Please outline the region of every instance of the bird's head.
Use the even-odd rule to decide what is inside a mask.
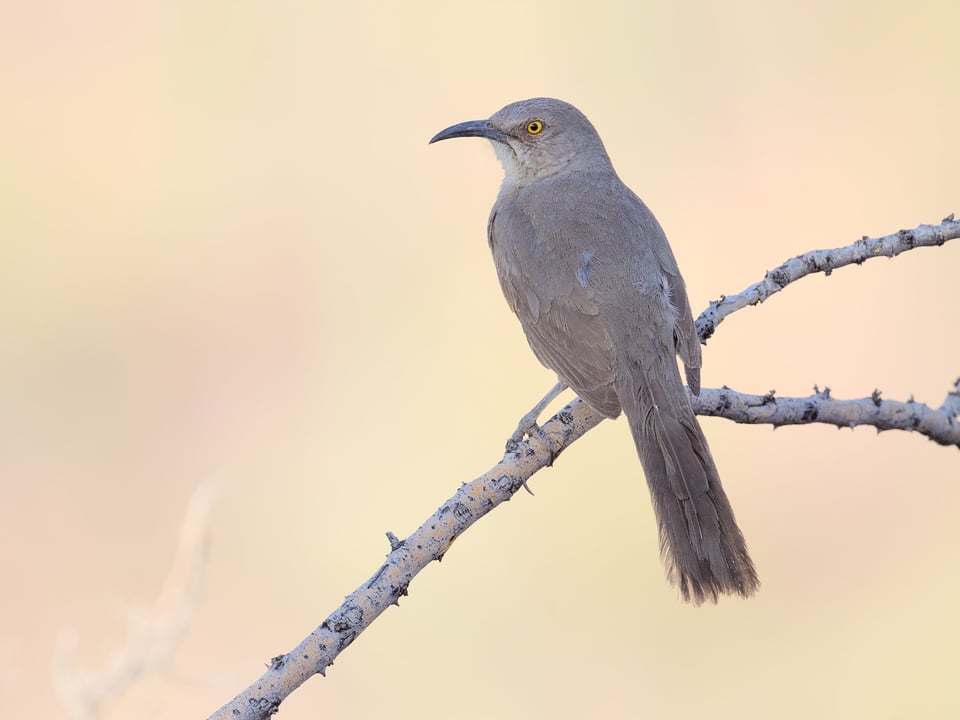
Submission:
[[[481,137],[489,139],[504,168],[507,180],[519,184],[550,176],[562,171],[589,167],[599,163],[609,166],[610,162],[599,136],[590,121],[575,107],[563,101],[547,98],[536,98],[515,102],[503,108],[487,119],[463,122],[444,129],[431,139],[430,143],[458,137]]]

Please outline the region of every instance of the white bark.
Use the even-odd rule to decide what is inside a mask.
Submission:
[[[604,418],[577,398],[542,426],[543,434],[513,446],[490,471],[462,487],[405,540],[399,541],[388,532],[392,550],[378,570],[295,649],[272,660],[261,678],[210,716],[211,720],[264,720],[276,711],[282,701],[313,674],[322,674],[337,656],[391,604],[396,604],[418,572],[434,560],[439,560],[457,537],[488,512],[510,497],[538,470],[550,464],[561,452]],[[902,429],[920,433],[941,444],[960,446],[960,379],[941,407],[936,409],[911,401],[884,400],[877,391],[870,399],[842,400],[831,398],[826,390],[805,398],[776,398],[774,394],[750,395],[727,389],[705,389],[692,401],[697,414],[718,416],[744,423],[761,423],[774,425],[824,423],[841,426],[872,425],[879,430]],[[738,293],[711,303],[696,323],[702,341],[706,341],[726,317],[744,307],[757,304],[799,279],[814,272],[830,273],[841,267],[881,256],[890,257],[921,246],[937,246],[960,236],[960,222],[948,216],[939,226],[924,226],[879,238],[864,238],[848,246],[805,253],[768,272],[763,280]]]

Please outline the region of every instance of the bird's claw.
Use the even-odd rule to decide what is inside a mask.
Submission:
[[[516,429],[507,441],[507,450],[515,449],[526,437],[536,434],[540,437],[542,432],[537,422],[539,415],[538,409],[536,408],[523,416],[520,420]]]
[[[516,430],[506,442],[506,448],[508,452],[515,452],[518,448],[525,438],[534,438],[542,444],[547,450],[549,458],[546,466],[552,466],[556,456],[553,442],[549,436],[536,421],[536,418],[530,419],[525,416],[519,424]]]

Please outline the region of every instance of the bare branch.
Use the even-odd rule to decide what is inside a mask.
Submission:
[[[433,560],[440,560],[457,537],[487,513],[511,497],[538,471],[604,418],[578,397],[541,427],[550,446],[534,436],[504,455],[498,464],[482,476],[463,486],[406,540],[400,541],[391,533],[386,533],[392,549],[383,565],[293,651],[273,658],[261,678],[212,715],[208,720],[265,720],[275,713],[282,701],[313,674],[324,674],[337,656],[390,605],[398,603],[415,576]],[[719,416],[739,422],[781,425],[819,422],[841,426],[872,425],[880,429],[914,430],[939,443],[960,447],[960,378],[954,391],[950,393],[941,408],[934,410],[920,403],[880,400],[879,395],[859,400],[839,400],[830,397],[828,389],[806,398],[776,398],[772,393],[762,396],[741,394],[729,389],[703,389],[699,398],[691,396],[697,414]]]
[[[382,566],[293,651],[273,658],[261,678],[210,716],[210,720],[265,720],[276,711],[282,701],[313,674],[322,674],[340,653],[388,607],[405,595],[414,577],[433,560],[440,560],[456,538],[487,513],[514,494],[538,470],[549,465],[564,450],[604,418],[578,397],[542,426],[543,433],[516,445],[489,472],[465,485],[403,542],[387,532],[391,550]],[[692,398],[696,413],[728,418],[736,421],[779,425],[817,422],[846,426],[869,424],[881,429],[902,429],[920,432],[938,443],[960,446],[958,419],[960,415],[960,385],[937,411],[919,403],[881,400],[878,392],[866,400],[834,400],[826,390],[808,398],[775,398],[772,392],[765,396],[744,395],[728,389],[703,389],[699,398]],[[706,340],[725,317],[743,307],[760,302],[797,279],[814,272],[824,272],[881,255],[891,257],[915,247],[937,245],[960,236],[960,222],[948,217],[937,227],[926,226],[878,239],[864,239],[844,248],[817,251],[796,257],[767,274],[766,278],[737,295],[712,303],[696,322],[702,340]]]
[[[739,423],[768,424],[775,426],[822,423],[851,428],[860,425],[874,426],[879,430],[902,430],[915,431],[942,445],[960,446],[960,379],[939,409],[935,409],[911,399],[906,402],[882,399],[878,390],[869,398],[845,400],[830,397],[828,388],[805,398],[777,397],[771,392],[763,396],[738,393],[727,388],[702,390],[699,397],[690,396],[696,414],[726,418]]]
[[[774,269],[767,272],[763,280],[752,285],[736,295],[722,296],[720,300],[712,301],[707,309],[698,317],[696,324],[698,335],[704,343],[713,335],[716,329],[727,316],[745,307],[761,303],[793,282],[813,273],[821,272],[829,276],[834,270],[850,264],[860,264],[869,259],[879,257],[893,258],[903,252],[919,247],[940,246],[949,240],[960,237],[960,222],[951,214],[936,226],[922,225],[912,230],[901,230],[897,233],[878,238],[865,237],[849,245],[838,248],[811,251],[790,259]]]
[[[347,646],[382,613],[407,593],[407,588],[415,576],[432,561],[441,559],[454,541],[473,524],[501,503],[510,499],[536,471],[550,464],[553,458],[604,418],[584,402],[577,398],[541,427],[550,444],[549,448],[539,438],[520,443],[487,473],[464,485],[410,536],[401,542],[391,533],[386,533],[392,549],[385,562],[370,579],[345,599],[344,603],[299,645],[289,653],[273,658],[261,678],[212,715],[209,720],[266,720],[287,696],[314,674],[321,674]]]

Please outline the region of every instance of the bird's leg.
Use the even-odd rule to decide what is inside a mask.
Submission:
[[[516,429],[508,441],[507,445],[508,449],[522,441],[524,437],[534,434],[549,447],[549,443],[545,439],[537,422],[540,415],[549,403],[565,390],[568,386],[564,381],[558,380],[557,384],[528,412],[521,418]]]

